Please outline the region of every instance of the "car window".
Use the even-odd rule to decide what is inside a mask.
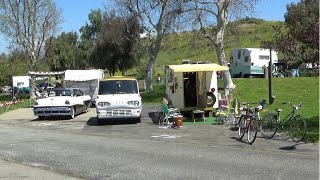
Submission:
[[[109,80],[107,81],[101,81],[99,84],[99,95],[110,94],[136,94],[138,93],[138,89],[136,80]]]
[[[55,91],[55,96],[69,96],[73,95],[73,91],[69,90],[55,90],[54,93]]]
[[[83,94],[80,90],[76,89],[75,88],[74,93],[76,96],[82,96]]]

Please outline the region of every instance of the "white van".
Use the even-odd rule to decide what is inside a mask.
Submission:
[[[131,77],[117,76],[106,78],[99,82],[99,88],[98,95],[96,101],[96,106],[97,120],[99,124],[103,120],[107,121],[114,119],[124,119],[131,118],[135,119],[137,123],[141,122],[142,103],[137,81],[135,78]]]

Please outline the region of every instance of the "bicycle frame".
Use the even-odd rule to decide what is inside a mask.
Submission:
[[[288,122],[294,117],[296,116],[294,107],[291,112],[288,114],[287,115],[285,118],[281,119],[280,114],[279,110],[278,112],[277,110],[277,119],[276,117],[277,121],[277,125],[276,127],[278,130],[282,130],[283,129],[283,125]]]

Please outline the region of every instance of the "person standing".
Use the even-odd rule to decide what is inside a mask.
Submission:
[[[159,72],[157,75],[157,84],[160,84],[161,82],[161,78]]]

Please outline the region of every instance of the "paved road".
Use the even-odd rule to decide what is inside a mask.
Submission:
[[[132,124],[118,122],[97,126],[94,109],[71,120],[51,119],[40,121],[32,115],[32,110],[27,108],[9,112],[0,116],[1,139],[0,144],[0,178],[11,179],[40,179],[44,176],[54,179],[79,178],[90,179],[319,179],[319,148],[318,144],[293,143],[285,137],[279,136],[274,140],[266,140],[259,137],[254,144],[250,145],[236,140],[237,132],[230,130],[227,126],[205,125],[190,125],[179,129],[165,128],[153,123],[153,114],[158,110],[158,106],[145,105],[142,118],[142,123]],[[3,165],[11,168],[1,171]],[[35,173],[39,171],[39,176]]]

